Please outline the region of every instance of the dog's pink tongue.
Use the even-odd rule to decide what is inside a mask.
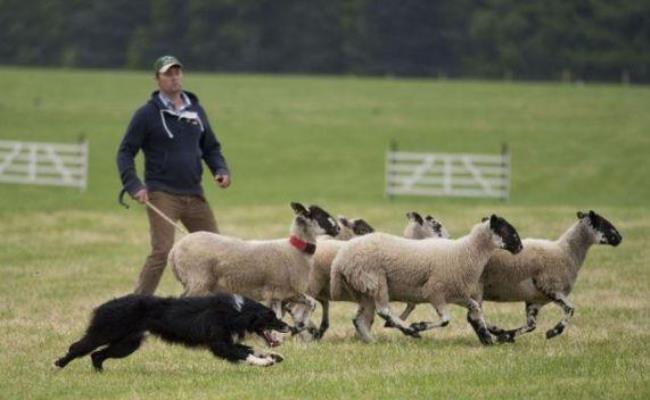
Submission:
[[[273,331],[264,331],[264,335],[266,340],[267,340],[268,345],[272,347],[275,347],[280,345],[280,340],[278,340]]]

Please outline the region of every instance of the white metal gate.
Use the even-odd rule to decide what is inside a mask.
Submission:
[[[77,144],[68,144],[37,142],[5,141],[0,139],[0,182],[22,184],[33,184],[77,187],[84,191],[87,185],[88,161],[88,143],[84,142]]]
[[[470,154],[426,153],[395,151],[388,151],[386,158],[386,192],[387,196],[400,195],[475,197],[486,197],[508,199],[510,184],[510,156],[505,150],[500,155]]]

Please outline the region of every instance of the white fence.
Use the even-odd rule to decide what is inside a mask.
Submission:
[[[88,143],[70,144],[10,141],[0,140],[0,182],[7,183],[52,185],[77,187],[84,191],[87,185],[88,161]]]
[[[486,197],[508,199],[510,184],[510,156],[505,150],[499,155],[470,154],[425,153],[394,151],[388,151],[386,158],[386,196],[400,195],[433,196],[472,197]]]

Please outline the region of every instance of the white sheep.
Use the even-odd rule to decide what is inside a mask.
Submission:
[[[334,235],[338,233],[339,227],[335,220],[326,212],[317,206],[310,206],[308,210],[299,203],[291,203],[295,216],[290,229],[290,237],[276,240],[244,240],[208,232],[198,232],[187,235],[178,241],[171,250],[168,261],[176,277],[184,287],[184,295],[204,295],[215,292],[237,293],[266,303],[281,317],[281,302],[285,299],[305,294],[307,288],[308,278],[313,262],[313,255],[316,250],[316,236],[324,233]],[[308,311],[296,325],[298,330],[303,329],[304,321],[309,318]],[[304,298],[314,304],[313,300],[306,296]]]
[[[478,291],[479,279],[490,256],[499,248],[504,248],[514,253],[521,251],[521,243],[517,232],[505,219],[493,215],[473,227],[469,234],[456,240],[438,239],[411,240],[381,233],[374,233],[353,239],[339,251],[332,264],[331,281],[331,298],[341,298],[346,290],[359,304],[359,309],[353,321],[358,334],[365,341],[371,341],[370,326],[376,309],[379,316],[390,322],[405,334],[418,337],[420,331],[445,326],[449,323],[448,302],[468,308],[467,318],[482,343],[492,344],[492,338],[485,324],[480,304],[472,298]],[[407,326],[389,307],[390,300],[414,303],[431,303],[442,320],[438,323],[420,322]]]
[[[338,222],[342,227],[341,231],[347,230],[347,235],[338,235],[336,240],[328,239],[318,243],[316,252],[314,256],[314,263],[308,286],[307,294],[316,299],[322,306],[322,316],[320,325],[317,329],[310,321],[308,330],[314,339],[321,339],[329,327],[329,301],[352,301],[353,299],[345,296],[341,298],[334,299],[330,298],[330,274],[332,262],[339,250],[346,242],[338,238],[348,236],[350,231],[357,236],[374,232],[373,228],[361,219],[356,219],[351,222],[344,217],[338,216]],[[442,225],[429,215],[424,220],[418,213],[413,211],[406,214],[408,223],[404,231],[404,236],[411,239],[420,239],[432,237],[444,237],[449,235]],[[303,308],[309,306],[305,301],[287,304],[287,308],[292,315],[304,312]],[[408,303],[406,309],[410,313],[416,305]],[[391,325],[387,321],[387,326]]]
[[[310,320],[307,327],[311,338],[320,339],[329,326],[329,276],[331,263],[342,244],[353,237],[373,232],[374,228],[362,219],[350,219],[339,215],[337,220],[341,228],[337,236],[322,235],[317,238],[317,244],[312,268],[310,272],[308,286],[306,294],[319,302],[322,308],[321,322],[318,329]],[[306,308],[312,305],[302,297],[288,299],[283,306],[291,315],[294,320],[302,320],[305,314],[309,312]],[[310,339],[306,335],[304,339]]]
[[[486,266],[481,278],[482,288],[482,300],[498,302],[525,302],[527,320],[526,324],[516,329],[505,330],[492,326],[488,326],[489,331],[498,336],[500,341],[513,341],[516,336],[532,331],[536,328],[536,319],[540,309],[550,302],[557,304],[563,311],[563,318],[551,329],[546,332],[546,338],[552,338],[562,333],[574,312],[574,306],[569,302],[568,297],[576,281],[578,273],[585,260],[589,248],[594,244],[608,244],[616,247],[622,242],[622,236],[610,222],[593,211],[588,213],[578,212],[577,216],[579,220],[555,241],[536,239],[523,239],[523,252],[515,255],[500,251],[493,255]]]
[[[434,219],[431,215],[427,215],[424,219],[417,212],[413,211],[406,214],[407,218],[409,222],[406,227],[403,234],[405,238],[417,240],[431,238],[439,238],[448,239],[449,235],[445,227],[439,222]],[[415,308],[417,304],[411,303],[407,303],[406,307],[399,317],[399,318],[405,321]],[[386,321],[384,327],[395,327],[388,321]]]

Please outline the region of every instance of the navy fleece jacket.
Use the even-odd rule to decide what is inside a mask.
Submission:
[[[194,194],[202,195],[201,179],[202,169],[201,158],[205,161],[213,175],[220,174],[229,174],[226,162],[221,152],[221,146],[210,126],[207,117],[196,96],[189,92],[185,92],[192,104],[184,110],[185,114],[180,117],[167,109],[160,99],[156,90],[152,95],[150,100],[135,113],[121,142],[117,155],[117,164],[123,186],[132,195],[145,186],[150,191],[158,190],[176,194],[190,195]],[[137,176],[134,159],[141,148],[145,158],[144,186]],[[191,118],[193,114],[198,118]]]

